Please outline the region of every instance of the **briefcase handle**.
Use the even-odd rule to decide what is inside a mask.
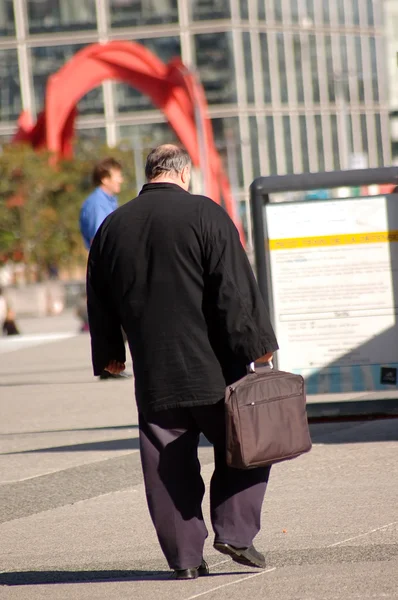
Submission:
[[[251,362],[247,368],[247,372],[250,373],[256,373],[256,369],[268,369],[272,370],[273,368],[273,364],[272,359],[267,362],[269,363],[259,363]]]

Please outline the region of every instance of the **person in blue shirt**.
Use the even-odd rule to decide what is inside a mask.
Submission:
[[[120,191],[123,182],[122,167],[120,163],[112,157],[108,157],[103,159],[95,165],[93,172],[93,184],[96,186],[94,191],[88,196],[81,207],[80,216],[80,229],[86,249],[90,250],[92,242],[97,231],[107,216],[118,208],[117,195]],[[127,373],[115,375],[105,370],[100,374],[100,379],[119,378],[129,378],[132,376]],[[88,327],[87,317],[81,317],[82,321],[82,330],[87,331]],[[86,307],[86,299],[85,297],[79,305]]]
[[[121,186],[123,182],[122,169],[121,164],[113,158],[109,157],[101,160],[95,167],[93,173],[93,182],[96,187],[94,191],[88,196],[81,207],[80,216],[80,229],[86,249],[89,250],[93,239],[100,226],[107,216],[115,210],[118,206],[116,195],[120,192]]]

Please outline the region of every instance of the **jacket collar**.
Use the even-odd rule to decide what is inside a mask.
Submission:
[[[153,191],[170,190],[177,192],[188,193],[182,187],[177,184],[164,182],[160,182],[158,183],[148,183],[143,186],[140,192],[140,195],[146,192]]]

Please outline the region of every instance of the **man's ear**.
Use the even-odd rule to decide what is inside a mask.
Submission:
[[[186,183],[188,181],[190,172],[190,168],[189,165],[186,165],[183,169],[181,173],[181,178],[183,182],[184,183]]]

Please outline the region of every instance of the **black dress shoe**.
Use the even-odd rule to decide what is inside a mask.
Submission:
[[[209,569],[207,564],[203,559],[201,565],[198,567],[179,570],[174,570],[174,578],[180,580],[196,579],[200,576],[204,576],[209,574]]]
[[[261,568],[265,568],[266,564],[264,555],[256,550],[253,545],[247,548],[238,548],[226,543],[218,542],[214,542],[214,548],[218,551],[231,557],[234,562],[248,566]]]

